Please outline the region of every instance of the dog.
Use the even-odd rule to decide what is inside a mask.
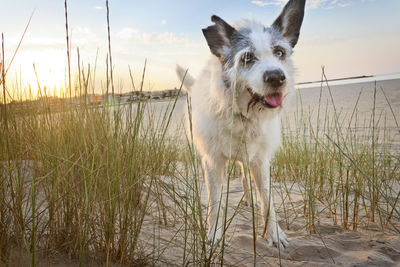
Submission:
[[[270,27],[266,27],[259,22],[248,20],[243,20],[232,26],[216,15],[211,16],[211,20],[214,24],[202,30],[212,55],[197,81],[181,67],[177,64],[176,73],[191,96],[191,132],[195,146],[201,157],[203,171],[208,193],[208,240],[213,244],[221,240],[223,232],[219,216],[224,209],[221,191],[225,182],[224,177],[226,162],[234,158],[241,163],[243,175],[249,169],[260,201],[260,207],[269,243],[283,248],[288,246],[289,240],[278,223],[270,191],[270,163],[275,151],[281,146],[281,129],[280,114],[288,93],[294,89],[294,67],[290,57],[298,39],[304,15],[305,0],[290,0]],[[243,176],[242,181],[245,197],[250,204],[251,197],[247,180]]]

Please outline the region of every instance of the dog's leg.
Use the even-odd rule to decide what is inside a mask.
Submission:
[[[244,193],[244,197],[243,204],[247,205],[245,206],[250,206],[252,202],[251,198],[251,194],[250,190],[249,183],[251,183],[251,179],[249,176],[248,168],[245,168],[244,164],[242,163],[240,163],[242,177],[241,178],[242,186]]]
[[[248,164],[244,164],[240,162],[241,169],[242,175],[241,180],[244,193],[244,197],[243,204],[249,207],[251,207],[251,204],[254,203],[255,208],[260,208],[260,206],[256,199],[254,198],[252,201],[252,193],[251,195],[252,190],[250,190],[252,178],[251,180],[251,173],[249,173]]]
[[[208,239],[211,244],[216,244],[220,240],[222,236],[221,221],[223,217],[222,215],[224,211],[224,199],[222,195],[222,183],[223,179],[225,162],[222,160],[217,160],[203,157],[202,162],[203,168],[208,194]]]
[[[289,243],[286,235],[280,227],[278,223],[273,202],[272,192],[270,186],[270,165],[268,160],[261,161],[259,160],[254,160],[254,162],[251,162],[251,169],[253,173],[254,179],[259,197],[261,206],[262,215],[267,228],[268,238],[270,245],[274,244],[282,248],[287,247]]]

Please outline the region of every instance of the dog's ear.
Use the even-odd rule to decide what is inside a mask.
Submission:
[[[301,25],[304,17],[305,0],[290,0],[283,9],[281,13],[271,26],[280,31],[283,37],[285,37],[290,43],[293,48],[296,45],[299,37]]]
[[[236,31],[235,29],[219,17],[215,15],[211,16],[211,21],[215,23],[215,24],[204,29],[202,31],[206,39],[212,53],[216,56],[221,59],[223,56],[223,52],[225,48],[230,48],[231,42],[232,37]]]

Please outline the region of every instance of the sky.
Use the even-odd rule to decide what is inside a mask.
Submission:
[[[206,63],[210,55],[208,47],[202,34],[201,29],[211,25],[210,16],[216,14],[232,25],[235,21],[245,18],[257,20],[269,26],[275,19],[287,0],[204,0],[200,1],[188,0],[151,0],[145,1],[109,0],[112,56],[114,68],[114,84],[117,92],[127,92],[132,90],[129,73],[130,66],[135,86],[139,86],[145,60],[147,60],[146,75],[144,90],[162,90],[180,86],[174,70],[177,63],[188,68],[193,76],[197,76]],[[332,78],[400,72],[400,0],[307,0],[306,10],[299,41],[294,50],[293,58],[296,69],[296,82],[319,80],[321,76],[321,66],[325,66],[327,77]],[[38,88],[33,64],[34,63],[41,87],[53,88],[55,94],[65,83],[66,57],[64,0],[0,0],[0,32],[4,34],[5,54],[5,61],[8,65],[29,19],[33,12],[32,20],[7,77],[9,83],[21,75],[23,83],[30,84],[32,88]],[[71,64],[73,74],[78,69],[77,48],[79,48],[82,65],[87,72],[89,64],[93,77],[95,65],[96,92],[101,93],[104,89],[104,75],[106,71],[106,57],[108,50],[105,0],[68,0],[68,18],[71,41]]]

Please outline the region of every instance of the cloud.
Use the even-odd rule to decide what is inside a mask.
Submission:
[[[264,6],[273,5],[283,5],[288,1],[284,0],[272,0],[266,1],[256,0],[252,0],[251,3],[262,7]]]
[[[334,0],[330,2],[328,7],[327,8],[344,7],[350,6],[352,3],[352,1],[350,0]],[[361,2],[365,2],[362,0],[361,0]]]
[[[162,33],[143,33],[142,35],[142,39],[144,43],[148,43],[149,44],[153,43],[170,44],[185,44],[189,41],[185,38],[177,36],[174,33],[170,32],[164,32]]]
[[[307,6],[306,6],[308,9],[325,8],[329,9],[337,7],[346,7],[351,5],[356,1],[366,2],[367,1],[375,1],[373,0],[308,0],[307,2]],[[287,3],[287,0],[252,0],[251,3],[257,5],[261,7],[268,6],[282,6]]]
[[[351,3],[349,2],[345,3],[339,3],[339,6],[342,7],[346,7],[351,5]]]
[[[150,33],[146,32],[142,32],[137,29],[129,27],[125,27],[120,30],[116,35],[119,39],[127,41],[132,41],[137,43],[146,44],[188,44],[189,40],[181,35],[177,35],[171,32],[154,32]]]
[[[307,1],[307,8],[311,9],[315,9],[320,7],[325,4],[329,0],[311,0]],[[334,2],[338,0],[336,0],[331,1]]]
[[[23,43],[22,46],[24,50],[35,50],[39,51],[44,50],[50,50],[54,49],[56,50],[63,49],[66,47],[65,40],[62,39],[64,38],[44,37],[32,37],[30,38],[26,38]],[[14,43],[17,44],[17,42]]]
[[[123,28],[115,35],[120,39],[125,40],[129,40],[133,38],[139,33],[139,30],[133,28],[125,27],[127,28]]]

